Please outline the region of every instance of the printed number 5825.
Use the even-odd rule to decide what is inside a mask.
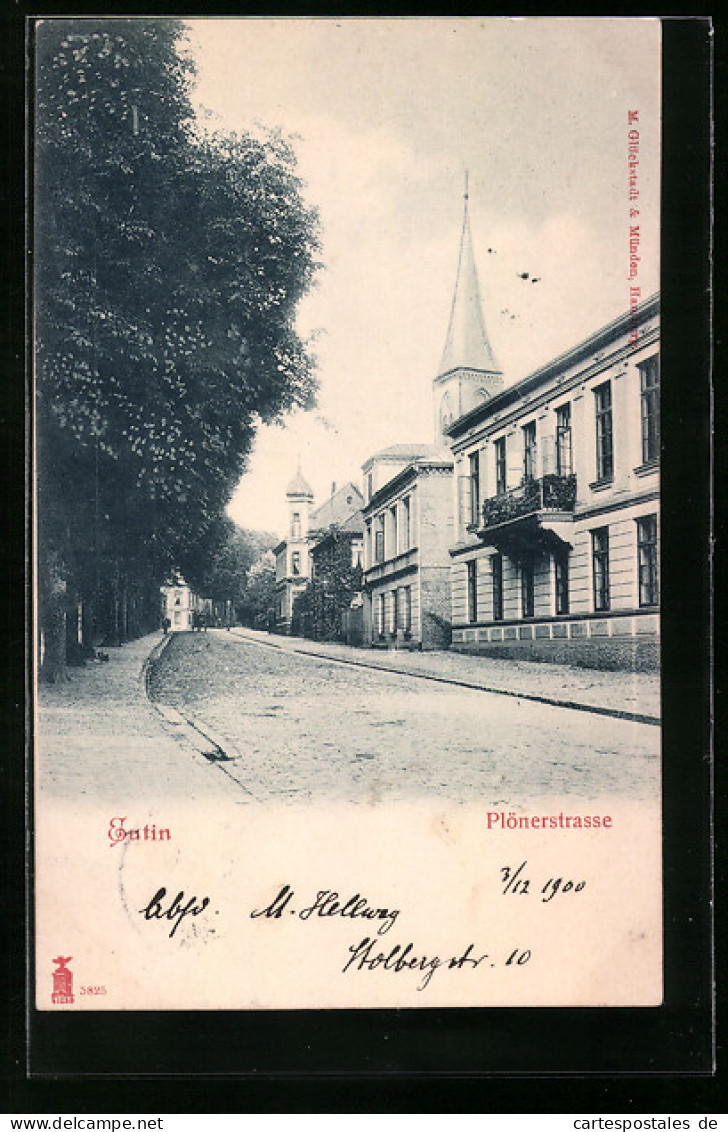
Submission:
[[[80,995],[103,995],[107,993],[105,986],[82,986],[80,989]]]

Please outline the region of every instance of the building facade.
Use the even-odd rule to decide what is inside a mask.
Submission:
[[[314,497],[313,492],[299,469],[287,488],[286,496],[288,508],[288,535],[274,549],[276,565],[275,631],[287,634],[291,632],[294,602],[305,590],[309,575],[309,536],[311,511]]]
[[[169,621],[169,628],[170,632],[190,631],[197,627],[201,614],[207,614],[210,603],[198,596],[180,575],[161,588],[163,608],[162,616]]]
[[[451,549],[453,649],[613,668],[655,669],[659,663],[659,296],[653,296],[538,371],[452,422],[447,430],[455,461],[456,541]]]
[[[414,446],[400,445],[385,450],[370,458],[363,467],[369,499],[364,509],[364,642],[375,647],[444,648],[450,644],[449,551],[453,536],[452,493],[453,462],[449,451],[433,445]]]
[[[288,487],[286,495],[288,507],[288,535],[275,547],[276,572],[275,632],[289,634],[294,631],[294,608],[297,600],[303,595],[310,580],[312,563],[311,550],[330,528],[343,526],[360,510],[363,502],[361,492],[354,484],[348,483],[339,489],[333,483],[330,497],[317,508],[313,508],[314,497],[313,492],[299,469]]]

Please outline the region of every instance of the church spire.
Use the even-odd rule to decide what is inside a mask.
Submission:
[[[446,340],[439,371],[443,375],[456,369],[471,369],[492,372],[500,372],[500,368],[495,358],[487,336],[483,314],[481,297],[470,226],[469,209],[468,175],[466,170],[465,179],[464,208],[457,274]]]

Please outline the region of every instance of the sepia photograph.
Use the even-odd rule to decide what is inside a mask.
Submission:
[[[657,1007],[663,1002],[660,428],[661,22],[653,18],[65,17],[36,19],[33,30],[33,201],[34,677],[33,764],[35,1009],[45,1012],[514,1007]]]

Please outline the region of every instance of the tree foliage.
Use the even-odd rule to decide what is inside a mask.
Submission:
[[[226,541],[224,509],[243,469],[257,420],[272,421],[293,405],[309,407],[315,390],[312,357],[295,330],[295,311],[316,270],[316,218],[302,201],[293,152],[283,136],[206,135],[194,120],[189,97],[194,70],[181,49],[184,28],[178,20],[156,19],[52,19],[39,22],[36,58],[35,211],[35,318],[39,519],[41,544],[78,587],[111,575],[157,580],[174,564],[193,586],[204,574],[210,555]]]
[[[265,549],[247,573],[244,597],[241,608],[241,616],[244,623],[254,628],[271,629],[275,627],[276,583],[275,557],[271,549]]]
[[[270,551],[278,540],[270,533],[242,529],[227,517],[221,527],[221,541],[219,547],[210,557],[201,580],[201,592],[214,601],[231,601],[238,610],[247,602],[250,574],[266,551]]]
[[[352,536],[332,526],[324,537],[313,550],[314,574],[302,594],[295,598],[292,623],[294,633],[320,640],[340,640],[342,635],[342,615],[351,608],[352,599],[362,591],[363,567],[352,562]]]

